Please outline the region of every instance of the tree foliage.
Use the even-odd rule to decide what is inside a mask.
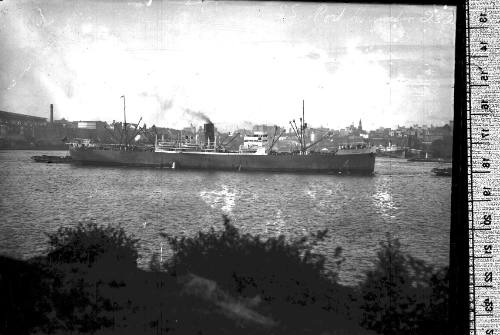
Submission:
[[[177,276],[192,273],[212,279],[230,291],[247,296],[261,295],[265,300],[282,299],[303,304],[309,303],[311,298],[308,292],[314,289],[315,284],[324,283],[326,278],[325,257],[313,252],[314,246],[326,237],[326,231],[322,231],[288,242],[283,235],[265,240],[258,235],[242,234],[230,223],[229,218],[224,217],[224,231],[217,231],[213,228],[207,232],[199,232],[195,237],[169,237],[168,241],[174,253],[173,258],[167,262],[167,270]],[[330,279],[336,280],[336,273],[328,272]],[[342,252],[338,249],[337,253]]]
[[[360,285],[361,301],[361,308],[363,312],[362,324],[366,327],[386,335],[406,333],[415,334],[446,334],[447,317],[448,285],[447,269],[436,270],[424,262],[404,253],[401,249],[401,245],[399,241],[388,236],[387,240],[381,243],[381,248],[378,253],[374,269],[368,272],[365,281]]]
[[[430,151],[433,156],[435,157],[446,158],[452,158],[453,138],[450,136],[446,136],[442,139],[438,139],[432,142],[430,147]]]
[[[282,236],[266,238],[241,233],[224,217],[224,229],[201,232],[192,237],[168,237],[174,255],[163,264],[152,258],[153,272],[137,269],[137,239],[127,235],[121,227],[99,226],[93,223],[79,224],[71,228],[62,228],[50,235],[47,255],[26,262],[0,258],[0,293],[5,297],[0,304],[12,310],[0,324],[0,332],[21,334],[36,333],[86,333],[113,332],[122,334],[153,333],[194,334],[202,330],[204,334],[255,334],[262,333],[285,334],[319,334],[324,333],[369,334],[372,330],[382,334],[445,334],[448,324],[448,269],[437,269],[403,252],[399,241],[389,237],[382,243],[372,270],[366,274],[366,278],[356,289],[337,284],[337,273],[343,260],[340,247],[329,257],[335,259],[336,271],[328,271],[325,266],[325,256],[314,252],[316,246],[326,238],[327,231],[320,231],[291,241]],[[370,330],[359,328],[358,319],[360,324]]]
[[[93,222],[80,223],[73,227],[61,227],[55,233],[49,234],[49,247],[45,262],[54,279],[52,289],[50,293],[55,313],[52,321],[49,325],[66,331],[93,332],[103,327],[110,327],[114,322],[114,315],[118,306],[122,306],[116,296],[117,289],[126,285],[124,280],[132,273],[137,272],[138,244],[138,239],[128,236],[122,227],[106,226],[100,226]]]
[[[284,323],[292,327],[287,331],[304,332],[304,324],[318,332],[334,327],[341,328],[346,324],[345,320],[350,318],[349,296],[352,290],[337,283],[337,271],[325,269],[325,256],[314,252],[315,246],[326,238],[327,231],[323,230],[289,241],[282,235],[265,239],[258,235],[242,234],[230,222],[228,218],[224,216],[224,229],[220,232],[212,228],[207,232],[200,232],[193,237],[169,237],[168,241],[173,251],[173,257],[164,265],[168,272],[178,277],[193,274],[213,280],[222,288],[233,295],[263,302],[258,306],[266,314],[277,320],[286,320]],[[340,246],[333,256],[338,271],[343,260]]]
[[[93,222],[79,223],[74,227],[61,227],[54,233],[48,234],[49,240],[49,248],[47,257],[51,262],[64,263],[80,263],[89,265],[94,263],[98,260],[103,260],[120,264],[127,264],[135,266],[138,256],[138,239],[128,236],[122,227],[116,227],[109,225],[105,227],[100,226]]]

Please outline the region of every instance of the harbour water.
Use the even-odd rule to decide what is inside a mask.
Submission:
[[[163,249],[164,257],[168,257],[168,247],[160,232],[173,236],[189,236],[212,227],[222,230],[222,215],[227,214],[234,225],[242,231],[267,237],[283,234],[290,238],[298,237],[325,228],[329,230],[328,238],[316,249],[328,256],[333,254],[337,246],[342,247],[345,260],[340,271],[340,281],[346,284],[353,284],[363,278],[363,273],[371,267],[380,242],[386,240],[386,232],[400,239],[403,250],[436,266],[448,265],[450,220],[451,178],[434,176],[430,171],[436,164],[377,157],[374,176],[347,176],[304,174],[226,172],[79,166],[68,164],[48,164],[31,162],[32,155],[65,155],[66,152],[18,151],[0,151],[0,254],[22,258],[26,258],[43,253],[47,246],[47,233],[78,222],[93,221],[104,224],[121,224],[125,230],[140,239],[140,266],[147,266],[152,255]]]

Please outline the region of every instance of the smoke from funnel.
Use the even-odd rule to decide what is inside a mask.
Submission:
[[[204,113],[200,112],[193,111],[189,109],[184,109],[184,113],[188,116],[202,121],[205,123],[212,123],[211,121]]]
[[[166,111],[172,108],[173,104],[173,99],[169,100],[169,99],[162,100],[159,98],[158,98],[160,102],[161,109],[162,111]]]
[[[143,97],[152,97],[156,99],[159,105],[162,112],[165,112],[169,110],[173,107],[174,101],[175,100],[171,99],[165,98],[160,95],[156,93],[144,92],[143,91],[140,95]]]

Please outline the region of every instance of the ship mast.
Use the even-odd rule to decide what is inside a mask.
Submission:
[[[123,104],[124,122],[124,127],[125,141],[125,145],[128,145],[127,127],[126,116],[126,106],[125,95],[122,95],[121,98],[123,98]]]
[[[304,155],[305,153],[305,130],[306,126],[305,119],[305,110],[304,106],[305,104],[303,99],[303,111],[302,115],[303,115],[301,120],[302,122],[301,128],[302,130],[302,141],[301,150]]]
[[[300,137],[300,143],[301,151],[300,149],[301,154],[305,154],[306,152],[306,147],[305,149],[306,144],[305,137],[305,130],[307,126],[307,125],[305,122],[305,110],[304,106],[305,106],[304,100],[303,99],[302,110],[302,118],[300,118],[300,133],[299,131]]]
[[[299,126],[295,123],[295,119],[289,122],[300,144],[300,153],[302,154],[306,154],[306,149],[305,130],[307,127],[307,123],[305,123],[304,103],[304,99],[303,101],[303,105],[302,118],[299,118],[300,122]]]

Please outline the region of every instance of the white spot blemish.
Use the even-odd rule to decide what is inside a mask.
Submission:
[[[37,9],[42,20],[41,24],[37,26],[41,26],[45,25],[45,18],[44,16],[41,8],[37,8]]]
[[[7,90],[9,90],[15,87],[17,83],[16,80],[12,80],[11,83],[7,88]]]

